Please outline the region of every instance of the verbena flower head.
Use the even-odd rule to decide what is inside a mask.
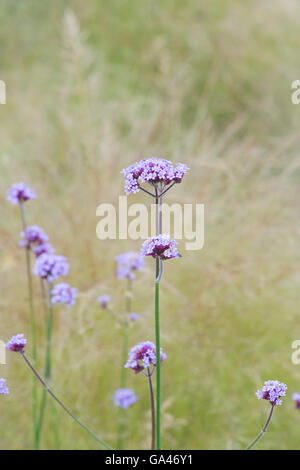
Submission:
[[[110,296],[105,294],[101,295],[97,298],[97,300],[102,308],[105,309],[107,308],[110,301]]]
[[[24,351],[27,340],[25,339],[23,334],[18,334],[14,336],[13,336],[6,345],[7,348],[11,351],[18,352],[22,352]]]
[[[184,175],[188,171],[188,167],[184,164],[180,163],[174,164],[170,161],[158,158],[151,158],[149,159],[143,159],[125,169],[123,169],[121,173],[125,176],[125,191],[128,196],[131,193],[137,193],[140,189],[140,185],[144,183],[152,183],[150,184],[162,183],[166,186],[173,182],[180,183]]]
[[[0,394],[9,394],[9,390],[7,386],[6,385],[6,379],[2,378],[0,378]]]
[[[169,235],[163,234],[165,235],[160,235],[153,237],[151,237],[144,241],[141,252],[142,256],[151,256],[154,258],[160,257],[163,261],[164,260],[181,257],[176,247],[177,243],[176,241],[171,239]]]
[[[137,321],[139,318],[139,314],[134,312],[133,311],[130,315],[130,320],[133,321]]]
[[[21,183],[14,183],[7,191],[7,200],[14,204],[36,198],[37,197],[34,191],[24,183],[20,182]]]
[[[264,399],[270,401],[270,404],[273,406],[282,404],[282,400],[280,398],[286,395],[287,385],[283,383],[281,383],[277,380],[270,380],[265,382],[265,384],[262,388],[262,389],[257,390],[256,395],[258,399]]]
[[[50,282],[52,282],[60,276],[64,276],[68,274],[69,269],[69,265],[65,256],[52,254],[44,253],[37,257],[35,262],[33,271],[35,275],[39,275],[41,278],[46,279]]]
[[[35,244],[39,245],[43,244],[49,240],[49,238],[45,232],[42,228],[36,225],[33,225],[26,228],[24,232],[23,230],[20,235],[21,239],[19,243],[19,245],[24,247],[31,248],[32,245]]]
[[[300,394],[298,393],[294,393],[292,397],[292,398],[295,403],[295,407],[300,410]]]
[[[130,251],[116,256],[117,266],[117,275],[119,279],[124,279],[126,278],[131,280],[135,278],[134,272],[142,269],[144,265],[144,260],[140,253],[132,251]]]
[[[113,401],[115,405],[124,409],[127,409],[137,401],[137,397],[133,390],[124,388],[121,388],[116,391],[113,397]]]
[[[143,342],[139,342],[136,346],[132,347],[128,354],[129,358],[126,364],[125,363],[125,368],[129,368],[135,371],[136,374],[144,370],[144,368],[148,368],[152,365],[156,365],[156,348],[154,343],[150,341]],[[160,362],[163,362],[167,357],[165,353],[163,352],[161,347],[160,352]]]
[[[68,307],[70,307],[75,304],[75,300],[78,288],[72,287],[67,283],[62,282],[55,285],[53,289],[52,289],[50,293],[51,295],[51,300],[52,304],[60,304],[64,303],[68,305]]]

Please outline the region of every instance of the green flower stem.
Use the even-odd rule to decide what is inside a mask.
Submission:
[[[129,316],[131,312],[132,306],[132,280],[128,278],[127,288],[125,296],[125,319],[122,323],[122,330],[123,340],[122,355],[121,372],[121,376],[120,387],[123,388],[126,386],[126,370],[124,366],[127,360],[128,356],[129,331]]]
[[[161,450],[161,381],[160,347],[160,319],[159,298],[159,294],[160,282],[162,274],[162,261],[157,256],[156,261],[155,293],[155,326],[156,348],[156,450]],[[159,196],[157,186],[155,186],[156,202],[156,234],[159,235],[162,233],[162,197]]]
[[[40,279],[41,291],[42,297],[45,316],[45,323],[46,333],[48,329],[49,319],[49,309],[45,288],[45,280],[41,278]],[[42,398],[40,408],[39,418],[38,429],[38,437],[40,443],[43,421],[44,413],[46,402],[47,393],[43,390]]]
[[[150,396],[151,414],[151,426],[152,430],[151,445],[151,450],[155,450],[156,437],[155,420],[155,406],[153,390],[152,381],[152,375],[150,371],[149,367],[147,368],[148,372],[148,375],[147,375],[149,387]]]
[[[51,374],[52,370],[51,359],[52,333],[53,329],[53,320],[54,316],[53,307],[51,303],[51,297],[50,293],[52,286],[48,281],[48,312],[46,332],[46,348],[45,371],[45,378],[47,381],[51,379]],[[47,391],[45,388],[43,391],[40,409],[39,421],[38,426],[38,437],[40,441],[45,411],[47,396]],[[55,403],[52,407],[52,418],[54,434],[55,442],[57,450],[60,448],[60,444],[58,431],[57,414]]]
[[[47,333],[46,354],[45,375],[46,379],[51,377],[51,362],[52,364],[51,355],[51,350],[52,336],[53,326],[54,312],[53,307],[51,301],[51,295],[50,293],[51,289],[51,285],[52,284],[48,283],[48,293],[49,311],[47,327]]]
[[[161,450],[161,444],[160,421],[160,417],[161,395],[161,378],[160,355],[160,320],[159,313],[160,315],[159,306],[159,290],[160,282],[159,284],[160,264],[160,260],[158,257],[156,260],[156,271],[155,294],[155,325],[156,347],[156,450]]]
[[[45,280],[41,278],[40,279],[40,283],[42,298],[43,305],[44,311],[45,328],[47,331],[47,326],[48,320],[47,320],[49,308],[48,307],[47,298],[45,290]]]
[[[132,280],[128,279],[127,289],[125,296],[125,319],[122,323],[122,336],[123,340],[121,360],[121,369],[120,388],[126,388],[126,370],[124,366],[127,360],[128,355],[129,333],[129,322],[128,317],[131,312],[132,300]],[[119,421],[117,439],[117,449],[122,451],[123,447],[126,415],[126,410],[120,407],[119,414]]]
[[[31,267],[30,250],[25,246],[26,268],[27,273],[28,293],[29,297],[30,317],[31,332],[32,342],[32,361],[35,368],[37,364],[37,351],[36,332],[36,328],[35,313],[33,296],[32,277]],[[39,449],[38,429],[37,418],[37,379],[33,375],[32,390],[32,411],[33,427],[34,447],[35,451]],[[25,231],[27,227],[24,209],[22,200],[19,204],[20,212],[22,223],[23,231]]]
[[[122,334],[123,342],[122,351],[122,355],[121,360],[122,358],[121,367],[121,373],[120,388],[125,388],[126,384],[126,370],[124,366],[127,360],[128,353],[129,331],[129,327],[127,319],[122,325]]]
[[[263,436],[267,431],[267,429],[272,417],[275,405],[271,405],[271,409],[267,420],[262,430],[258,435],[249,445],[245,450],[251,450],[255,445]]]
[[[20,352],[20,353],[28,366],[31,370],[35,376],[43,386],[45,391],[53,398],[60,407],[62,407],[65,412],[76,422],[108,450],[115,450],[95,434],[84,424],[74,415],[70,412],[68,408],[60,401],[48,386],[35,369],[26,356],[24,352]]]

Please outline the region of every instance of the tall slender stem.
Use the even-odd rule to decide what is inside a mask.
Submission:
[[[272,417],[275,405],[271,405],[271,409],[269,415],[265,424],[262,430],[258,435],[249,445],[245,450],[251,450],[254,446],[262,437],[267,431],[267,429]]]
[[[42,298],[44,310],[46,333],[47,331],[49,319],[49,309],[45,288],[45,280],[41,278],[40,277],[40,282]],[[43,389],[43,391],[40,408],[38,427],[38,438],[40,444],[42,427],[43,423],[44,412],[46,401],[47,393]]]
[[[53,320],[54,316],[53,307],[51,301],[51,285],[48,281],[48,314],[46,332],[47,339],[46,340],[46,348],[45,371],[45,376],[46,380],[50,380],[51,376],[52,369],[51,358],[51,353],[53,324]],[[41,402],[39,419],[38,428],[38,436],[40,440],[44,417],[47,398],[47,391],[44,389]],[[52,412],[53,426],[56,448],[59,449],[60,445],[58,430],[57,413],[54,405],[52,408]]]
[[[152,379],[149,367],[147,368],[148,372],[148,376],[147,374],[148,379],[150,396],[151,414],[151,424],[152,432],[151,445],[151,449],[154,450],[155,448],[155,440],[156,442],[155,436],[156,438],[155,429],[155,407],[154,396],[153,392]]]
[[[161,449],[160,413],[161,403],[161,378],[160,355],[160,321],[159,298],[159,292],[160,282],[162,271],[162,262],[158,256],[156,260],[155,294],[155,326],[156,348],[156,449],[159,450]],[[156,234],[160,235],[162,231],[162,199],[159,195],[157,186],[155,187],[156,199]]]
[[[49,311],[47,300],[45,289],[45,285],[44,282],[45,282],[43,278],[40,278],[40,282],[42,298],[44,311],[45,324],[46,330],[47,328],[47,323],[48,309]]]
[[[126,292],[125,297],[125,319],[122,323],[122,334],[123,340],[121,362],[121,373],[120,388],[126,388],[126,370],[124,366],[126,362],[128,354],[129,332],[129,328],[128,317],[131,312],[132,300],[132,280],[128,279]],[[123,441],[125,426],[126,410],[120,407],[119,414],[119,420],[117,440],[117,446],[118,450],[122,450],[123,446]]]
[[[125,319],[122,323],[123,342],[122,353],[121,376],[121,381],[120,385],[123,389],[126,385],[126,371],[124,367],[127,360],[128,353],[129,331],[129,321],[128,319],[131,312],[132,306],[132,280],[127,278],[127,289],[125,295]]]
[[[33,295],[32,278],[31,265],[30,252],[29,248],[25,245],[26,269],[27,273],[28,293],[29,297],[30,319],[31,328],[32,346],[32,360],[35,368],[37,364],[37,354],[36,331],[36,326],[34,304]],[[34,447],[35,451],[39,449],[38,429],[37,422],[37,380],[33,375],[32,390],[32,411],[33,425]],[[27,227],[24,209],[22,200],[19,204],[22,226],[24,233]]]
[[[51,302],[51,285],[52,284],[48,283],[48,304],[49,310],[47,326],[47,330],[46,357],[45,371],[45,375],[46,379],[51,377],[52,362],[51,353],[52,339],[53,323],[54,315],[53,306]]]
[[[46,391],[56,402],[59,406],[63,408],[64,411],[84,429],[91,435],[108,450],[113,450],[113,448],[95,434],[72,413],[71,412],[57,397],[48,386],[35,369],[26,356],[24,352],[20,352],[20,353],[28,366],[39,381],[42,385]]]
[[[155,325],[156,347],[156,449],[160,451],[161,447],[160,420],[161,393],[161,379],[160,356],[160,335],[159,298],[159,280],[155,281]],[[157,279],[159,279],[159,265],[160,261],[158,257],[156,260],[156,265]]]

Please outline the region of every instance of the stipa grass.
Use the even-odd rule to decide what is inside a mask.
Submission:
[[[113,279],[114,257],[119,253],[140,248],[134,242],[99,242],[95,235],[95,210],[100,201],[115,202],[123,187],[118,173],[141,155],[162,155],[175,162],[183,161],[194,170],[188,174],[188,193],[184,184],[168,195],[169,202],[201,202],[206,205],[205,246],[201,252],[186,252],[178,245],[185,262],[166,264],[161,301],[164,315],[161,321],[163,346],[172,358],[163,372],[164,447],[193,448],[244,448],[265,422],[266,403],[253,400],[252,391],[267,378],[278,377],[289,385],[290,392],[299,391],[299,369],[290,361],[291,343],[298,338],[299,268],[298,258],[299,108],[290,103],[290,82],[299,76],[300,58],[296,47],[299,31],[299,1],[267,1],[228,1],[217,7],[214,2],[193,3],[169,2],[146,9],[143,3],[134,0],[120,9],[119,2],[81,4],[72,2],[72,10],[65,11],[63,2],[29,0],[13,10],[9,0],[4,0],[0,13],[2,20],[0,48],[9,100],[0,109],[2,113],[0,167],[0,246],[1,330],[2,340],[19,331],[30,335],[22,250],[18,249],[19,217],[5,201],[5,190],[14,181],[25,181],[43,196],[43,211],[37,201],[31,204],[31,215],[51,236],[51,243],[72,262],[72,282],[81,292],[71,313],[63,306],[54,321],[56,347],[52,354],[56,391],[68,404],[75,403],[82,419],[113,443],[118,409],[111,409],[111,393],[118,381],[120,361],[114,347],[121,335],[95,301],[95,296],[111,288],[122,305],[122,287]],[[1,448],[29,448],[31,444],[30,378],[20,362],[9,356],[1,374],[14,392],[0,404],[2,424]],[[293,431],[297,417],[292,403],[287,399],[258,448],[265,449],[297,449],[299,440]],[[135,310],[144,316],[132,331],[132,345],[145,338],[155,341],[152,332],[152,291],[142,289],[153,278],[150,259],[136,281]],[[133,432],[127,438],[128,448],[150,448],[150,437],[139,432],[140,418],[151,424],[141,403],[148,403],[148,389],[132,375],[128,377],[128,388],[134,388],[140,400],[132,407],[129,422]],[[59,415],[63,449],[98,449],[89,436]],[[51,421],[46,417],[42,448],[55,448]],[[37,330],[43,338],[44,317],[37,314]],[[44,365],[44,351],[39,347],[39,371]],[[86,383],[78,397],[77,384]],[[178,356],[178,350],[185,350],[185,357]],[[232,439],[238,426],[239,439]]]

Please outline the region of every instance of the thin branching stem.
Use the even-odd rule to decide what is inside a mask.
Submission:
[[[57,397],[38,373],[33,366],[26,356],[24,352],[21,351],[20,353],[28,366],[46,391],[56,402],[67,414],[92,436],[107,449],[110,450],[114,450],[112,447],[103,440],[100,438],[94,433],[74,415],[73,414]]]
[[[173,182],[172,184],[161,192],[160,192],[159,196],[161,197],[162,196],[172,188],[176,183],[177,182]]]
[[[266,432],[272,417],[275,405],[271,405],[271,409],[269,415],[265,424],[262,430],[258,435],[249,445],[245,450],[251,450],[255,445],[263,436]]]
[[[148,380],[150,396],[151,416],[151,427],[152,431],[151,436],[151,449],[154,450],[155,448],[156,439],[155,420],[155,405],[153,389],[152,382],[152,375],[153,371],[151,372],[149,367],[147,368],[148,374],[147,376]]]
[[[155,194],[152,193],[141,186],[140,187],[140,188],[142,191],[155,198],[156,197]]]

